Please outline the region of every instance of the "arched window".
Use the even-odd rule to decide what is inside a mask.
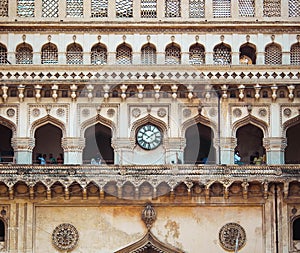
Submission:
[[[141,63],[147,65],[156,64],[156,50],[155,46],[149,43],[145,45],[144,45],[141,50]]]
[[[245,64],[249,65],[252,64],[256,64],[256,46],[251,43],[248,42],[244,44],[240,47],[240,64]]]
[[[83,0],[66,0],[66,17],[83,17]]]
[[[5,224],[3,220],[1,218],[0,221],[0,242],[4,242],[5,240]]]
[[[0,64],[6,64],[8,63],[7,56],[7,49],[4,45],[0,44]]]
[[[20,17],[34,17],[35,1],[33,0],[18,0],[17,3],[17,16]]]
[[[190,64],[194,64],[198,65],[201,64],[205,64],[205,51],[204,46],[198,43],[192,45],[189,50],[189,60]]]
[[[8,17],[8,0],[2,0],[0,4],[0,17]]]
[[[266,17],[280,17],[281,13],[281,0],[263,0],[263,16]]]
[[[155,0],[141,0],[141,18],[156,18],[157,16],[157,1]]]
[[[33,51],[32,47],[28,44],[24,42],[17,47],[16,52],[16,64],[32,64],[33,62]]]
[[[293,65],[300,65],[300,43],[296,43],[291,46],[290,53],[290,64]]]
[[[292,232],[293,237],[292,235],[293,240],[300,240],[300,217],[296,218],[293,222],[292,228],[293,234]]]
[[[181,17],[181,1],[179,0],[165,0],[165,17]]]
[[[189,17],[192,18],[204,18],[205,16],[205,1],[203,0],[189,0]]]
[[[129,18],[133,17],[133,0],[116,0],[116,17],[119,18]]]
[[[107,62],[107,51],[106,46],[101,43],[97,43],[99,44],[94,45],[91,50],[91,63],[96,65],[100,65],[108,63]]]
[[[240,0],[238,1],[239,11],[239,16],[242,17],[254,17],[255,13],[255,0]]]
[[[67,48],[67,64],[83,64],[83,52],[82,48],[79,44],[75,43],[71,43]]]
[[[214,48],[213,60],[215,64],[224,65],[225,65],[231,64],[231,50],[230,46],[223,43],[222,43],[218,45]]]
[[[289,0],[288,4],[289,12],[289,17],[299,17],[300,15],[300,5],[299,0]]]
[[[281,47],[278,45],[274,43],[270,43],[272,44],[267,45],[265,49],[265,64],[276,65],[282,64],[282,54]]]
[[[59,1],[57,0],[42,0],[42,17],[53,18],[58,17],[59,13]]]
[[[214,0],[212,1],[213,9],[213,17],[216,18],[227,18],[231,17],[231,0]]]
[[[96,0],[92,0],[91,3],[91,17],[99,18],[100,17],[107,17],[108,15],[108,0],[100,0],[102,1]]]
[[[165,53],[165,63],[168,64],[180,64],[181,62],[181,51],[179,46],[174,43],[170,43],[166,48]]]
[[[58,50],[55,44],[48,42],[50,43],[45,44],[42,48],[41,63],[44,64],[57,64],[58,62]]]
[[[118,64],[131,64],[132,62],[132,50],[130,46],[125,43],[122,44],[117,47],[116,59],[117,63]]]

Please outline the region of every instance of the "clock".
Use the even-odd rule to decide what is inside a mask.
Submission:
[[[146,124],[139,128],[139,129],[136,136],[137,142],[139,146],[146,150],[152,150],[156,148],[161,144],[162,140],[162,134],[158,127],[157,127],[154,125],[150,124]]]

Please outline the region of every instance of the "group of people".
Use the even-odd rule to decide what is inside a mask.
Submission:
[[[259,153],[260,152],[255,152],[254,154],[250,156],[250,164],[257,165],[265,164],[266,162],[266,156],[264,153],[261,157]],[[234,163],[240,165],[245,163],[240,160],[242,160],[240,154],[238,150],[236,150],[234,156]]]
[[[39,154],[37,158],[38,163],[42,165],[49,164],[63,164],[63,154],[58,154],[60,155],[56,158],[50,153],[48,158],[46,154]]]
[[[97,158],[91,158],[91,162],[90,160],[91,165],[101,165],[102,161],[99,152],[96,157]]]

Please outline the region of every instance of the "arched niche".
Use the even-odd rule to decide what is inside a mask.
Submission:
[[[101,163],[112,164],[114,163],[114,150],[111,145],[112,139],[112,129],[107,126],[98,122],[93,125],[85,129],[84,133],[85,143],[85,147],[83,151],[83,159],[84,163],[88,163],[101,164]]]
[[[12,162],[13,160],[14,155],[14,151],[12,147],[11,142],[13,135],[16,130],[15,129],[15,125],[11,122],[1,117],[0,118],[0,163],[2,162],[6,163],[7,162]]]
[[[237,144],[236,148],[240,153],[241,157],[241,161],[248,164],[253,163],[254,158],[257,152],[258,152],[260,157],[264,155],[265,153],[265,149],[263,146],[263,140],[264,136],[263,132],[259,127],[254,125],[250,123],[247,124],[242,126],[238,128],[236,132]]]
[[[32,157],[33,163],[40,163],[39,156],[46,156],[45,160],[50,163],[49,159],[51,155],[55,158],[59,156],[59,155],[63,153],[63,150],[61,144],[63,133],[61,129],[57,126],[49,122],[36,128],[36,129],[34,133],[35,142],[35,146],[32,153]]]
[[[286,136],[287,142],[287,144],[284,155],[285,157],[285,163],[288,164],[299,164],[300,162],[300,152],[299,148],[300,138],[300,115],[295,118],[290,120],[283,125],[283,128]]]
[[[243,64],[256,64],[256,46],[253,44],[248,42],[242,45],[241,46],[239,52],[240,50],[240,63]]]
[[[186,140],[186,146],[184,150],[184,163],[195,164],[216,163],[216,150],[214,146],[214,142],[215,134],[217,131],[217,126],[207,118],[199,114],[197,116],[183,123],[181,132],[181,136],[184,136]]]

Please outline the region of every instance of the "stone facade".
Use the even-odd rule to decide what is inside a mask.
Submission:
[[[300,53],[299,2],[295,0],[157,0],[126,1],[66,0],[2,0],[0,4],[0,201],[0,252],[100,252],[104,253],[187,252],[295,253],[300,251],[299,157],[300,125]],[[235,164],[234,154],[239,149],[241,156],[241,164]],[[259,162],[253,162],[255,152],[259,154]],[[40,164],[44,153],[47,164]]]

